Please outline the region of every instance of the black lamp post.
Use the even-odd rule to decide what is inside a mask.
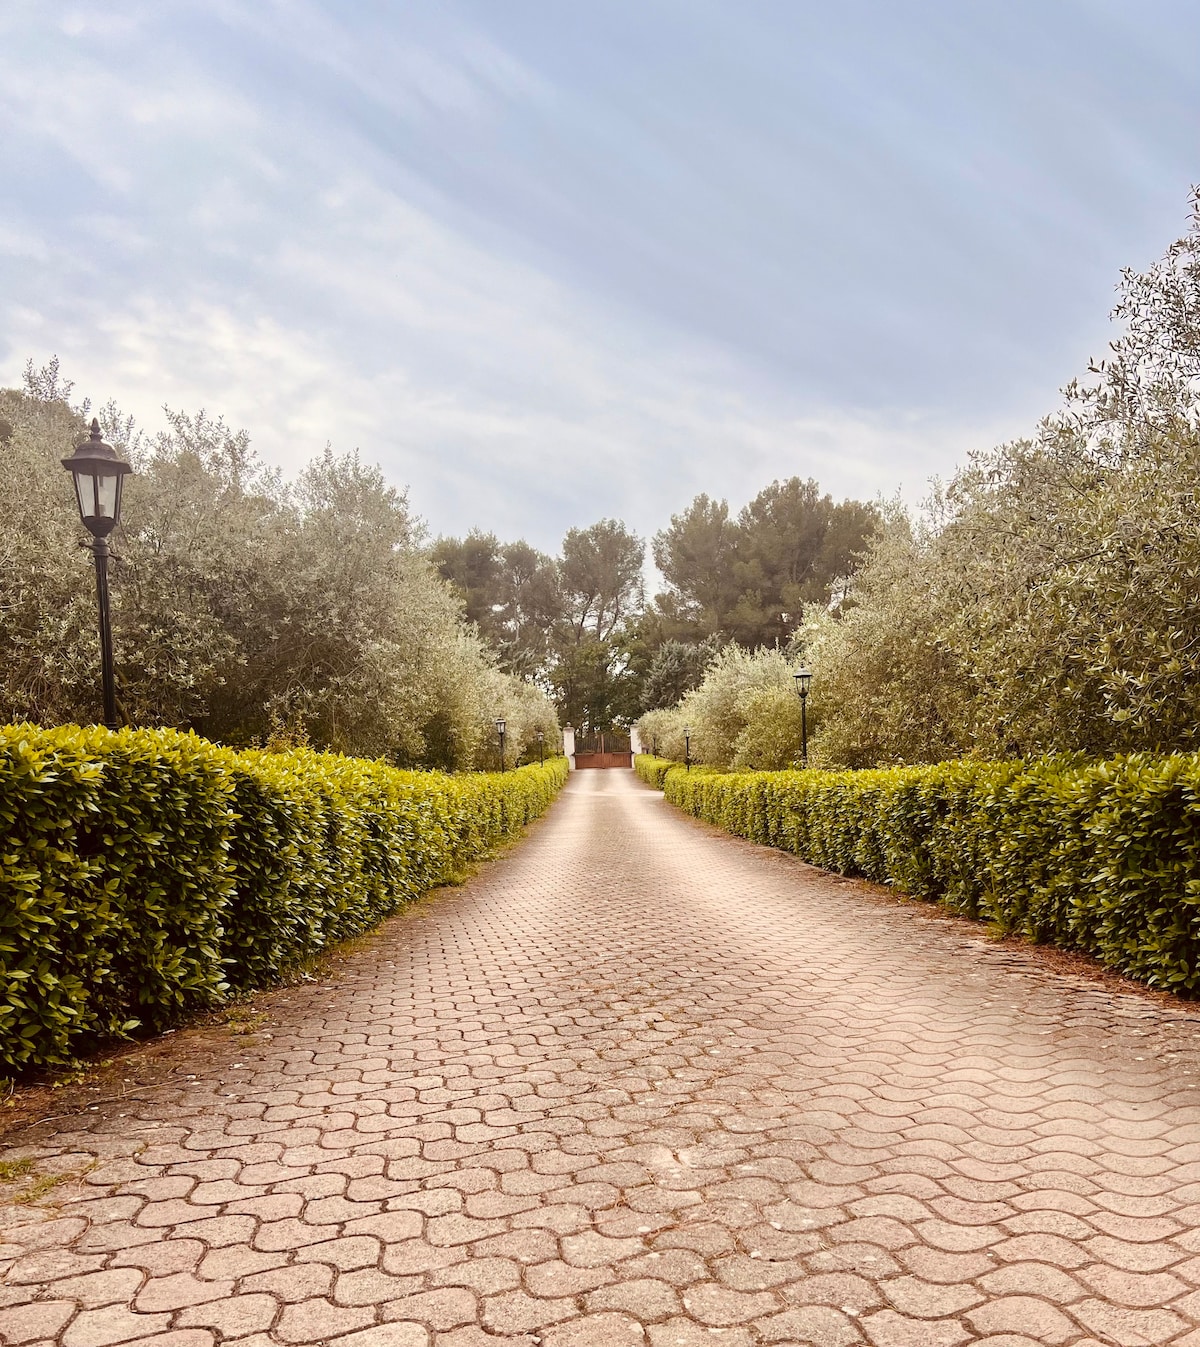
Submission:
[[[544,768],[544,731],[538,730],[536,736],[539,749],[539,766]]]
[[[806,706],[813,676],[812,672],[806,668],[801,668],[794,673],[795,687],[801,703],[801,732],[802,736],[801,753],[802,766],[807,767],[808,763],[807,752],[807,739]]]
[[[108,538],[119,522],[124,477],[132,471],[131,466],[120,459],[112,447],[103,441],[97,419],[93,419],[88,439],[77,445],[71,457],[62,460],[63,466],[72,474],[81,520],[92,536],[90,547],[94,555],[99,613],[104,723],[111,731],[119,728],[116,706],[107,569],[110,552]]]
[[[685,746],[685,770],[690,772],[690,764],[691,760],[690,753],[690,742],[691,730],[689,726],[685,726],[684,730]]]
[[[652,755],[656,757],[658,756],[657,735],[652,735]]]
[[[506,722],[504,718],[498,718],[494,721],[499,740],[500,760],[500,771],[505,772],[505,753],[506,731]]]

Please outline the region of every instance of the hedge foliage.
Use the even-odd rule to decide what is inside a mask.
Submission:
[[[447,881],[546,809],[568,776],[565,758],[501,774],[448,775],[397,770],[381,763],[304,750],[283,753],[237,752],[182,732],[0,726],[0,1070],[69,1063],[82,1045],[142,1027],[158,1030],[187,1010],[213,1004],[229,993],[267,984],[290,965],[369,927],[430,887]]]
[[[647,784],[659,790],[664,788],[666,773],[679,764],[673,760],[654,756],[650,754],[639,754],[634,756],[633,764],[636,775]]]
[[[959,760],[931,766],[850,771],[688,772],[652,759],[638,770],[645,781],[662,781],[667,798],[693,815],[741,836],[791,852],[817,866],[895,886],[916,898],[938,901],[958,913],[992,922],[1003,931],[1091,954],[1110,968],[1159,988],[1193,996],[1200,988],[1200,755],[1153,756],[1137,754],[1097,763],[1049,758],[1005,763]]]

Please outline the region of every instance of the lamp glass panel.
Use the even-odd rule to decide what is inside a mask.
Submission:
[[[119,492],[119,485],[120,479],[118,473],[109,475],[98,475],[95,479],[96,516],[100,518],[115,519]]]
[[[94,503],[92,488],[93,478],[89,475],[73,471],[72,476],[78,506],[81,519],[93,517]]]

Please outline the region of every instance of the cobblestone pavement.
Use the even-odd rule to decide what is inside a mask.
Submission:
[[[334,1344],[338,1347],[750,1347],[765,1344],[902,1347],[1146,1344],[1200,1345],[1200,1022],[1193,1013],[1052,971],[1043,961],[988,942],[975,925],[927,919],[837,879],[686,820],[625,772],[582,773],[524,843],[466,885],[391,923],[331,986],[294,1000],[272,1038],[230,1044],[229,1060],[181,1087],[70,1119],[27,1151],[47,1167],[96,1166],[51,1207],[3,1210],[0,1341],[63,1347]]]

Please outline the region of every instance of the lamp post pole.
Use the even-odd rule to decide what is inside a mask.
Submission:
[[[652,755],[656,757],[658,756],[657,735],[652,735]]]
[[[544,731],[538,729],[536,737],[539,749],[539,766],[544,768]]]
[[[690,727],[685,727],[684,731],[685,745],[685,770],[690,772],[690,765],[691,761],[690,750],[690,741],[691,731]]]
[[[808,764],[807,743],[806,705],[813,676],[812,672],[806,668],[802,668],[794,673],[795,686],[801,703],[801,765],[806,768]]]
[[[102,438],[97,419],[93,418],[88,439],[77,445],[72,455],[60,461],[72,475],[81,521],[93,537],[89,545],[95,564],[101,650],[102,695],[104,724],[111,730],[118,730],[108,580],[109,536],[119,523],[124,479],[132,470]]]
[[[506,722],[504,718],[496,718],[495,725],[499,740],[500,764],[500,772],[506,771],[505,759]]]
[[[107,728],[116,731],[119,727],[116,706],[114,665],[112,645],[110,601],[108,582],[108,561],[110,554],[108,539],[104,537],[95,537],[90,546],[94,559],[99,617],[99,630],[101,649],[102,694],[104,722]]]

